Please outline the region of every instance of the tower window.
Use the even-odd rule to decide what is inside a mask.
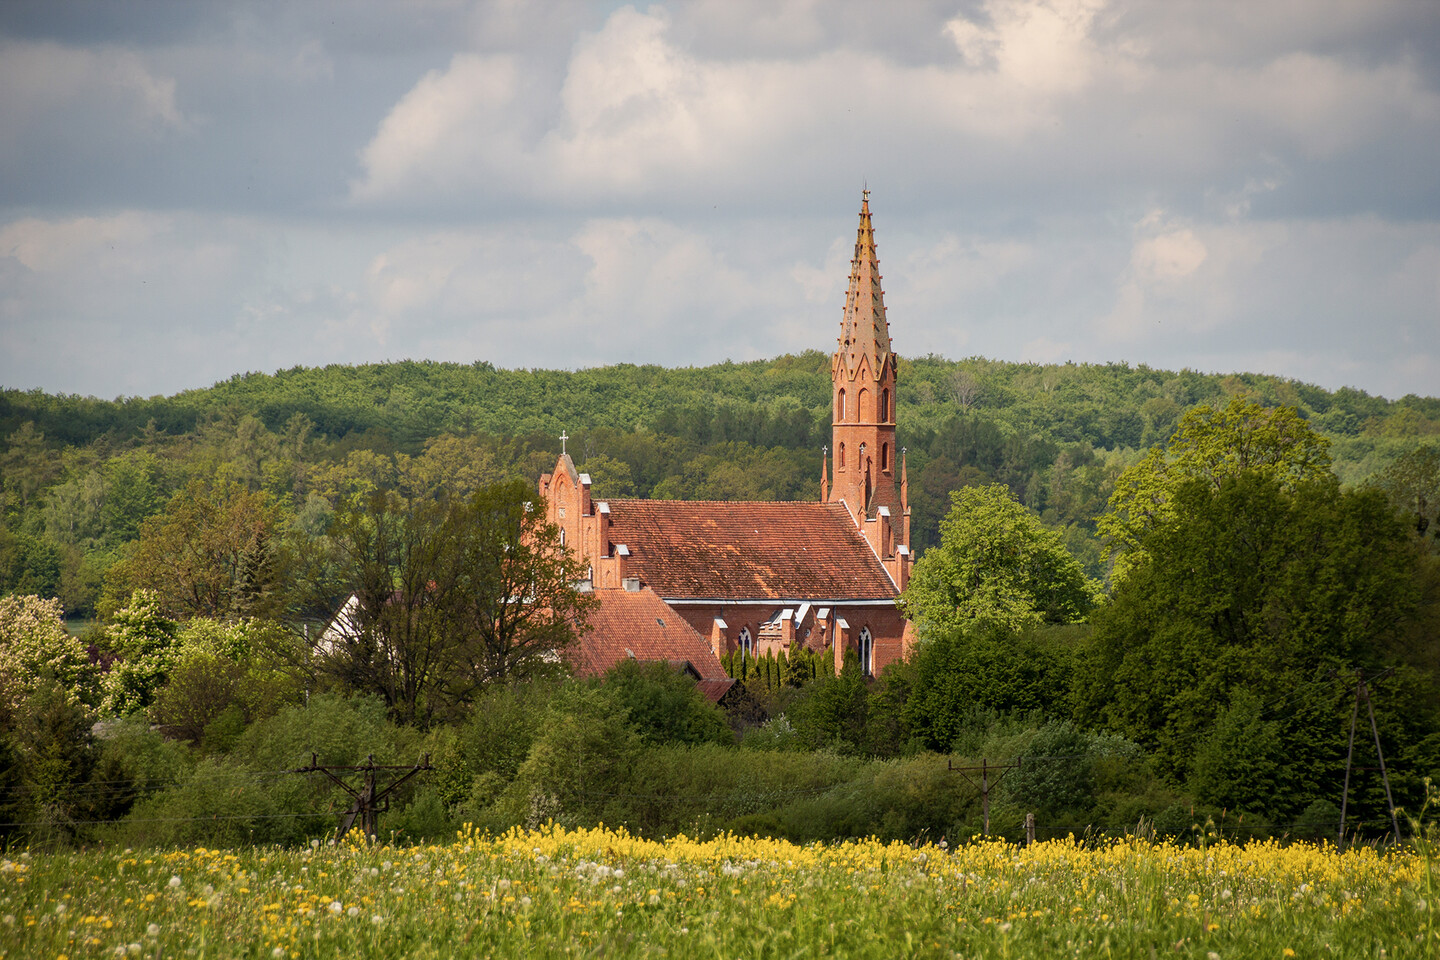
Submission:
[[[890,469],[888,449],[888,443],[882,443],[880,462],[881,471],[887,471]]]
[[[846,417],[846,390],[842,387],[839,391],[837,396],[836,419],[842,422]]]
[[[870,402],[869,390],[862,389],[859,394],[859,401],[857,405],[857,419],[867,416],[867,409]]]
[[[846,454],[845,445],[843,442],[839,444],[838,451],[838,469],[844,469],[846,465]]]
[[[882,390],[881,399],[881,407],[878,419],[882,422],[889,422],[892,418],[890,411],[890,393],[888,389]]]

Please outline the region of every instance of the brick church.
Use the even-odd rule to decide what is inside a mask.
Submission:
[[[866,190],[863,198],[838,347],[832,358],[832,442],[822,461],[818,500],[811,502],[722,502],[594,498],[589,479],[563,451],[553,472],[540,477],[539,490],[566,546],[589,565],[591,586],[601,603],[572,661],[580,675],[600,674],[622,658],[687,662],[702,683],[725,680],[719,657],[742,648],[755,655],[786,650],[797,643],[834,656],[837,670],[850,652],[871,676],[908,654],[914,631],[896,607],[895,598],[905,588],[911,567],[910,518],[904,451],[897,449],[895,418],[897,360],[892,351]]]

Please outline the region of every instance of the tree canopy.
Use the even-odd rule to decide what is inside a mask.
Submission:
[[[1079,622],[1098,599],[1098,586],[1088,579],[1078,561],[1066,549],[1060,535],[1044,526],[1039,517],[1023,506],[1006,486],[994,484],[981,487],[967,487],[951,493],[952,507],[940,525],[941,545],[926,552],[916,564],[901,603],[907,614],[925,629],[980,621],[1015,630],[1044,623],[1059,624]]]
[[[584,571],[559,543],[558,528],[546,522],[542,503],[531,497],[525,484],[513,482],[491,485],[462,498],[407,498],[397,493],[375,492],[363,506],[347,506],[336,515],[326,554],[316,558],[311,586],[318,606],[349,593],[354,603],[332,622],[322,643],[320,670],[350,689],[379,694],[400,720],[424,725],[455,713],[487,685],[556,670],[559,655],[585,627],[594,596],[576,591]]]
[[[1246,473],[1272,478],[1285,489],[1293,489],[1296,484],[1330,475],[1329,441],[1313,429],[1292,406],[1268,409],[1245,397],[1234,396],[1223,409],[1202,404],[1186,413],[1165,447],[1153,447],[1142,460],[1120,475],[1097,529],[1106,542],[1107,556],[1114,561],[1112,576],[1120,580],[1137,564],[1144,536],[1152,528],[1175,515],[1174,500],[1178,486],[1199,479],[1215,489],[1227,478]]]

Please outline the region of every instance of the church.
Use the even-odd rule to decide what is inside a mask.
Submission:
[[[623,658],[688,664],[703,686],[726,680],[720,657],[740,649],[756,656],[788,650],[795,644],[833,655],[837,672],[851,653],[868,676],[907,655],[914,631],[895,604],[911,572],[910,515],[904,451],[896,446],[897,357],[892,352],[867,192],[863,196],[840,334],[832,361],[832,442],[822,457],[818,499],[807,502],[748,502],[594,498],[589,477],[563,451],[553,472],[539,478],[539,491],[564,545],[589,567],[589,585],[601,603],[571,660],[580,675],[598,675]]]

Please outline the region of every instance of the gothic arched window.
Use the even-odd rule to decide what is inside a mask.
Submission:
[[[881,422],[889,422],[892,418],[890,412],[890,393],[888,388],[882,390],[881,399],[881,406],[878,419]]]
[[[844,421],[846,417],[846,392],[843,387],[838,391],[836,407],[836,421]]]
[[[845,444],[841,442],[838,448],[838,469],[844,469],[846,465],[846,457]]]
[[[754,656],[754,646],[752,636],[748,627],[742,627],[737,638],[737,649],[750,656]]]
[[[882,443],[880,462],[880,467],[882,471],[888,471],[890,467],[888,449],[888,443]]]
[[[866,417],[871,412],[867,409],[870,402],[870,395],[868,389],[861,389],[858,399],[856,414],[856,420]]]
[[[873,637],[870,630],[867,626],[861,629],[858,642],[859,648],[859,660],[863,675],[868,676],[873,676]]]

